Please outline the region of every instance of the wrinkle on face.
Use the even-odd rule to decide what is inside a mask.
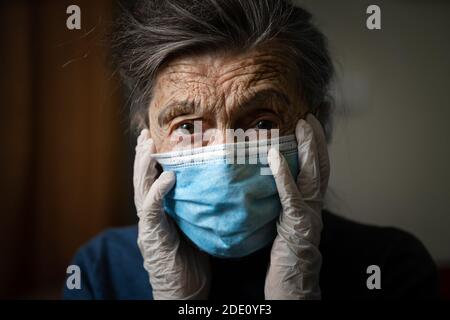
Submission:
[[[156,78],[152,101],[149,107],[150,132],[158,153],[172,150],[176,144],[173,136],[181,122],[202,121],[203,129],[215,129],[219,132],[223,132],[227,129],[250,129],[258,119],[266,118],[277,124],[281,135],[293,134],[296,123],[306,113],[307,108],[302,101],[296,76],[297,68],[283,48],[272,45],[268,45],[243,53],[233,53],[227,52],[187,56],[177,58],[165,65]],[[226,142],[215,139],[215,143]]]

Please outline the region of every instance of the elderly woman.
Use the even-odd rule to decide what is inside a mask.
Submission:
[[[81,290],[65,290],[66,298],[169,299],[215,299],[219,298],[286,299],[431,297],[436,295],[436,275],[433,262],[419,241],[400,230],[360,225],[321,210],[329,176],[329,164],[325,137],[329,135],[329,110],[328,91],[333,68],[324,37],[312,23],[310,14],[286,0],[141,0],[121,15],[114,33],[114,51],[125,82],[130,90],[133,123],[141,132],[138,139],[134,169],[135,204],[139,218],[139,226],[107,231],[82,248],[73,262],[81,267]],[[252,163],[229,163],[228,153],[242,148],[246,159],[252,149],[264,144],[264,148],[259,148],[257,161]],[[244,142],[236,142],[230,133],[244,132]]]

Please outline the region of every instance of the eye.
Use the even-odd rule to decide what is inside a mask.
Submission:
[[[180,131],[184,134],[193,134],[194,132],[194,124],[189,122],[186,122],[181,124],[175,129],[178,131]]]
[[[276,124],[274,122],[267,120],[260,120],[256,123],[255,127],[256,129],[261,130],[270,130],[276,127]]]

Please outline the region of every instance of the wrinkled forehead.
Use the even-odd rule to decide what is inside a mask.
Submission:
[[[264,47],[259,49],[255,49],[242,53],[221,52],[186,56],[174,59],[165,65],[163,69],[158,73],[154,93],[154,97],[170,99],[174,95],[185,95],[189,98],[207,99],[208,101],[226,98],[234,101],[233,97],[251,94],[259,90],[274,89],[281,91],[288,95],[297,90],[296,71],[296,66],[291,56],[280,48]]]

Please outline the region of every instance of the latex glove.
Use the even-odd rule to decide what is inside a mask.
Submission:
[[[312,115],[308,115],[307,122],[301,119],[296,125],[296,136],[298,143],[299,164],[300,170],[296,183],[283,156],[275,149],[269,150],[268,161],[276,183],[282,207],[282,212],[277,223],[277,235],[272,245],[270,263],[265,282],[265,299],[321,299],[321,294],[319,284],[319,277],[322,260],[321,254],[318,249],[322,227],[322,221],[321,214],[323,197],[327,188],[329,173],[329,161],[325,137],[321,125]]]
[[[148,130],[143,130],[138,138],[134,168],[134,175],[133,179],[135,203],[139,220],[138,229],[139,229],[137,242],[144,260],[144,267],[149,274],[150,283],[153,291],[154,300],[165,299],[206,299],[209,293],[210,279],[209,261],[207,256],[179,237],[178,231],[163,209],[163,198],[175,184],[175,176],[173,172],[162,172],[157,180],[158,171],[155,160],[150,156],[156,151],[152,140],[148,136]]]

